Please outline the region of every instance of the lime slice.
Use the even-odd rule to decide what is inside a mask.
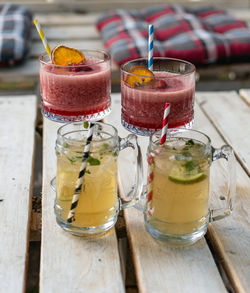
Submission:
[[[200,172],[199,173],[197,169],[195,169],[190,172],[189,173],[185,172],[185,169],[179,166],[178,167],[173,169],[168,177],[171,181],[182,184],[191,184],[199,182],[205,179],[206,177],[206,175],[204,173]]]
[[[170,180],[177,183],[184,184],[191,184],[199,182],[205,179],[206,177],[207,176],[203,173],[199,173],[199,174],[192,176],[175,177],[171,175],[168,176],[169,180]]]

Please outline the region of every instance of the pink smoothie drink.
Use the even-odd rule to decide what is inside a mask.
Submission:
[[[153,70],[154,78],[152,82],[145,84],[138,84],[134,87],[127,83],[127,72],[122,71],[121,85],[122,103],[122,122],[124,126],[130,130],[139,134],[147,135],[162,128],[162,123],[165,103],[167,102],[171,105],[169,117],[168,127],[173,128],[183,126],[189,126],[192,122],[193,118],[193,114],[195,86],[194,71],[191,75],[189,74],[175,73],[171,70],[167,71],[164,66],[160,66],[161,60],[155,66],[159,71]],[[163,64],[168,66],[168,63]]]
[[[101,119],[110,112],[111,100],[110,96],[111,90],[111,80],[110,59],[105,60],[91,55],[84,52],[85,58],[84,64],[79,64],[68,66],[59,66],[51,63],[51,61],[40,63],[40,82],[42,102],[42,111],[45,116],[53,120],[65,122],[70,121],[74,121],[87,120],[92,121]]]

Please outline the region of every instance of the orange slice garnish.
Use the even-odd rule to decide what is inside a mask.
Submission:
[[[84,63],[85,58],[82,52],[76,49],[60,45],[61,46],[57,46],[52,50],[51,55],[51,59],[53,64],[66,66],[79,63]]]
[[[133,66],[128,72],[127,76],[126,74],[125,82],[132,87],[142,86],[147,84],[153,81],[154,80],[154,76],[153,72],[148,69],[147,67],[143,66]]]

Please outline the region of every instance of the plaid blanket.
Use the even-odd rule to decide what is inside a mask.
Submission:
[[[30,12],[23,6],[8,3],[0,5],[0,66],[6,66],[13,65],[19,63],[25,59],[29,51],[30,40],[31,38],[32,16]]]
[[[148,23],[154,24],[154,56],[164,56],[182,59],[189,61],[197,65],[213,63],[241,61],[250,60],[250,28],[244,22],[234,18],[226,12],[210,6],[188,7],[176,4],[172,5],[163,5],[151,7],[140,10],[118,10],[104,14],[98,20],[96,24],[97,28],[100,32],[104,43],[106,47],[110,52],[114,61],[120,65],[126,61],[141,57],[146,57],[147,53]]]

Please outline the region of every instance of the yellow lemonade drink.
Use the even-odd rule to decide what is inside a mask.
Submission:
[[[151,174],[151,182],[148,184],[153,193],[148,193],[148,198],[146,220],[147,223],[160,233],[167,235],[178,236],[193,233],[206,224],[208,220],[209,173],[210,157],[205,151],[206,147],[203,143],[195,140],[175,137],[168,139],[163,146],[156,149],[150,154],[151,158],[150,170]]]
[[[102,144],[91,152],[88,161],[78,204],[75,211],[75,220],[72,224],[78,227],[87,227],[100,226],[108,222],[114,215],[118,209],[117,190],[117,154],[112,151],[108,144]],[[56,187],[57,191],[56,202],[56,207],[60,212],[61,220],[67,222],[68,213],[69,213],[74,192],[81,165],[83,147],[78,147],[67,145],[62,153],[57,153],[57,183]]]

